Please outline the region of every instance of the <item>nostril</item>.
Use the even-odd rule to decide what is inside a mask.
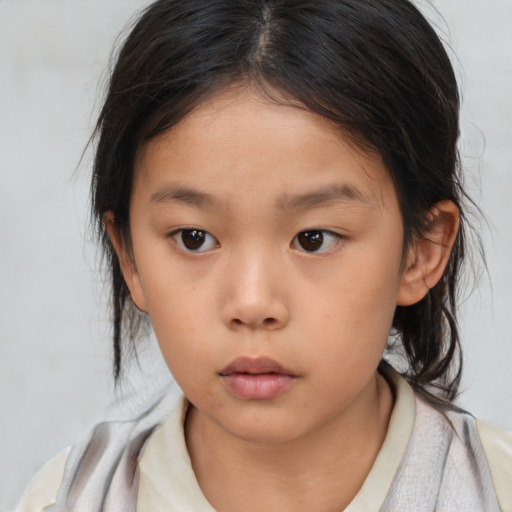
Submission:
[[[279,323],[277,319],[272,317],[267,317],[269,318],[265,318],[262,322],[255,323],[254,326],[259,325],[265,327],[269,327],[271,328]],[[236,326],[251,325],[250,322],[245,322],[242,320],[238,318],[233,318],[232,320],[232,324]]]

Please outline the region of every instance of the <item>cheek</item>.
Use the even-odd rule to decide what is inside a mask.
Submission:
[[[343,322],[372,323],[383,316],[387,318],[392,314],[396,306],[396,299],[400,284],[399,266],[400,260],[399,254],[380,258],[368,251],[360,253],[353,252],[338,265],[330,267],[326,273],[309,273],[309,286],[304,294],[307,298],[308,306],[318,307],[318,314],[325,318],[343,318]],[[316,300],[310,300],[313,295]]]
[[[176,270],[171,266],[163,264],[161,266],[157,260],[150,262],[146,261],[144,267],[140,265],[139,273],[147,310],[151,323],[162,352],[166,361],[171,351],[177,352],[176,357],[186,356],[187,346],[184,340],[196,337],[201,326],[200,320],[202,314],[200,300],[200,296],[193,285],[187,285],[179,279]]]
[[[190,376],[192,371],[199,378],[198,368],[211,357],[210,352],[212,348],[212,334],[215,329],[215,320],[218,316],[215,311],[216,304],[214,291],[210,285],[203,281],[201,285],[197,281],[197,276],[194,278],[186,273],[177,265],[170,265],[166,263],[159,268],[156,264],[148,267],[142,278],[149,317],[163,356],[174,377],[179,381],[182,373]]]
[[[323,347],[330,352],[333,357],[323,359],[329,364],[344,360],[348,366],[360,364],[366,360],[378,363],[387,342],[396,305],[396,297],[399,285],[399,276],[397,271],[400,258],[390,258],[387,262],[369,255],[355,257],[351,259],[346,258],[344,268],[340,267],[326,279],[311,280],[306,294],[307,300],[303,301],[300,316],[311,319],[307,325],[309,342],[313,344],[321,336],[327,344]]]
[[[211,370],[215,362],[212,357],[207,326],[203,313],[197,302],[175,289],[169,292],[165,291],[160,295],[155,294],[153,300],[163,299],[160,305],[149,310],[149,315],[160,350],[169,370],[180,387],[189,396],[195,396],[196,390],[206,389],[204,382],[207,374],[206,369]]]
[[[172,344],[178,347],[182,344],[186,350],[186,340],[193,340],[204,335],[205,327],[208,321],[209,312],[205,310],[207,293],[199,293],[194,289],[188,286],[182,286],[175,282],[166,287],[161,281],[150,288],[152,292],[148,296],[148,312],[156,337],[162,345]]]
[[[208,296],[210,296],[204,277],[207,265],[205,262],[196,262],[192,264],[184,265],[182,261],[171,252],[167,241],[156,241],[148,236],[148,240],[142,239],[140,245],[146,249],[136,253],[136,257],[142,288],[148,311],[152,320],[153,324],[163,323],[175,323],[177,328],[182,325],[187,329],[194,328],[198,325],[197,320],[203,313],[204,305]]]

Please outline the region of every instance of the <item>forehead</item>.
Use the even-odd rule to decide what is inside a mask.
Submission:
[[[233,200],[237,193],[251,192],[247,199],[254,201],[265,196],[278,207],[289,202],[294,195],[332,186],[346,199],[358,199],[367,206],[383,207],[388,194],[394,195],[394,188],[390,176],[378,154],[358,147],[349,140],[337,124],[286,99],[282,102],[270,101],[251,88],[242,89],[232,87],[213,95],[187,115],[175,126],[147,143],[139,152],[135,170],[134,191],[142,189],[154,199],[159,190],[193,187],[210,191],[211,195],[227,201]]]

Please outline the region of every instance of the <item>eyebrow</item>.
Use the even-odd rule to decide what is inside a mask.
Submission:
[[[332,184],[313,191],[302,194],[292,195],[286,193],[281,195],[277,201],[278,208],[284,210],[297,210],[324,207],[340,202],[359,203],[364,206],[372,206],[373,204],[369,197],[356,187],[348,184]]]
[[[201,208],[212,208],[216,203],[215,198],[211,195],[188,187],[178,186],[165,186],[151,195],[150,202],[149,200],[150,205],[170,203],[183,203]]]
[[[371,206],[372,202],[364,193],[354,186],[346,184],[332,184],[313,191],[302,194],[297,194],[293,195],[286,193],[281,194],[276,201],[276,206],[281,210],[301,210],[328,206],[340,202],[359,203],[365,206]],[[165,186],[152,194],[149,203],[152,205],[170,203],[182,203],[204,209],[209,208],[213,208],[218,202],[215,197],[207,193],[188,187],[187,186]]]

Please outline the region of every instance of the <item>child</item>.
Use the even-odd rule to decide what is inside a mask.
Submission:
[[[172,412],[165,397],[132,422],[99,424],[87,439],[57,455],[30,483],[17,510],[24,511],[302,511],[481,511],[512,510],[512,440],[510,435],[476,420],[453,405],[461,375],[456,296],[466,247],[464,201],[457,151],[459,97],[452,67],[439,39],[420,13],[406,0],[160,0],[148,7],[121,48],[97,127],[98,138],[92,187],[93,211],[111,269],[116,379],[120,377],[127,343],[134,341],[146,318],[150,320],[163,355],[185,396]],[[403,367],[401,376],[382,356],[388,344],[400,349],[393,360]]]

